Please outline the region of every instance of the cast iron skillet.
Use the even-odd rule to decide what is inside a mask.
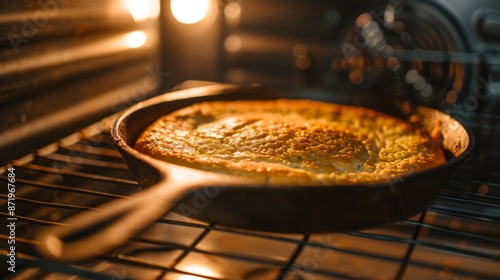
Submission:
[[[172,210],[193,218],[225,226],[272,232],[301,233],[335,232],[367,228],[408,218],[422,211],[439,193],[445,183],[470,152],[473,145],[473,136],[471,132],[451,117],[441,112],[421,106],[396,106],[394,102],[373,102],[367,99],[364,105],[404,119],[411,114],[418,114],[420,121],[419,125],[430,129],[438,119],[442,124],[443,143],[448,159],[447,163],[436,168],[405,177],[390,185],[352,186],[267,186],[250,178],[241,178],[182,167],[154,159],[140,153],[132,148],[138,134],[156,119],[174,110],[205,100],[273,99],[282,97],[313,99],[338,103],[334,96],[309,90],[271,91],[259,94],[259,87],[253,86],[242,87],[218,84],[164,94],[136,105],[125,112],[112,126],[111,135],[124,159],[145,190],[130,198],[117,200],[102,206],[100,210],[88,211],[69,218],[65,223],[71,225],[51,227],[38,236],[38,249],[45,257],[68,262],[78,262],[103,254],[119,246]]]

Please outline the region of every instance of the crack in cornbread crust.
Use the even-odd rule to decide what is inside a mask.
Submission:
[[[316,101],[279,99],[272,101],[255,100],[247,101],[218,101],[195,104],[163,116],[151,125],[139,136],[135,145],[136,150],[161,160],[198,169],[254,178],[264,180],[270,184],[326,185],[343,185],[388,183],[409,174],[432,168],[446,162],[442,149],[427,133],[399,119],[365,108],[325,103]]]

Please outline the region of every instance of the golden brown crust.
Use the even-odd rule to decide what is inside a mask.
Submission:
[[[295,100],[281,99],[272,101],[255,100],[249,101],[227,101],[205,102],[193,105],[174,112],[159,119],[145,130],[138,138],[135,149],[150,156],[176,164],[205,170],[264,179],[270,184],[329,185],[342,185],[386,183],[397,180],[406,175],[438,166],[446,161],[441,147],[435,143],[428,134],[399,119],[364,108],[332,104],[308,100]]]

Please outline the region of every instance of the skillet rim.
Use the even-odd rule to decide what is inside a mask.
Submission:
[[[223,173],[207,171],[179,165],[153,158],[138,151],[128,144],[123,127],[128,119],[133,118],[133,116],[141,110],[147,110],[147,108],[162,103],[166,103],[181,100],[187,100],[192,98],[215,97],[221,97],[223,101],[225,96],[230,96],[236,94],[243,94],[248,91],[254,93],[262,89],[261,85],[257,84],[244,85],[226,84],[211,84],[213,85],[203,86],[167,92],[140,102],[124,110],[112,123],[110,133],[114,144],[129,155],[143,162],[156,170],[161,176],[156,183],[161,181],[164,176],[168,175],[168,171],[163,166],[173,165],[174,166],[181,166],[200,173],[211,173],[228,175]],[[383,188],[387,190],[388,186],[391,190],[400,183],[399,182],[417,177],[422,177],[434,172],[447,169],[455,164],[459,164],[467,159],[475,145],[475,139],[471,129],[460,120],[451,116],[451,115],[434,108],[410,102],[411,108],[421,108],[435,112],[449,118],[460,125],[467,135],[467,147],[457,156],[450,159],[447,158],[446,163],[433,168],[406,175],[388,183],[340,185],[299,185],[261,185],[261,187],[298,188],[296,187],[313,188]],[[393,115],[383,111],[378,112]],[[396,98],[395,100],[390,100],[394,103],[397,102]],[[259,99],[257,98],[248,98],[251,99]]]

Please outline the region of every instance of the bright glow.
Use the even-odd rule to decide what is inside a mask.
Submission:
[[[230,3],[225,7],[224,11],[224,14],[227,18],[234,19],[238,18],[241,14],[241,8],[240,4],[236,3]]]
[[[205,280],[206,278],[199,277],[195,276],[187,275],[182,275],[184,276],[180,276],[179,279],[180,280]]]
[[[143,21],[147,19],[154,19],[159,16],[160,8],[159,0],[124,0],[124,4],[126,9],[132,16],[135,21]]]
[[[217,275],[215,275],[213,271],[206,267],[202,266],[190,266],[183,270],[184,271],[199,275],[201,275],[209,277],[217,277]],[[190,275],[184,275],[178,278],[178,280],[202,280],[207,279],[201,277]]]
[[[242,46],[242,41],[240,37],[236,35],[231,35],[225,39],[224,44],[225,49],[230,52],[236,52],[240,50]]]
[[[123,42],[123,43],[126,47],[133,48],[138,48],[144,45],[147,39],[147,34],[141,31],[136,31],[134,32],[129,33],[124,37]]]
[[[62,243],[60,239],[52,235],[49,235],[46,239],[47,246],[46,246],[49,252],[50,253],[54,256],[57,257],[61,257],[62,251]]]
[[[209,11],[211,7],[211,0],[171,0],[171,10],[173,15],[176,20],[182,23],[187,24],[193,24],[201,21],[207,16]]]

